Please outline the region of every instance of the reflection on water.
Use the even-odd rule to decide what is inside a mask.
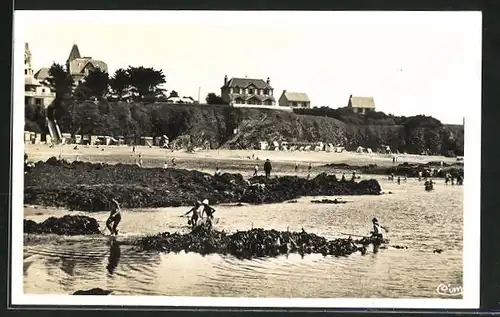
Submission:
[[[112,275],[118,265],[119,260],[120,258],[121,252],[119,244],[114,237],[113,239],[110,239],[110,248],[107,269],[110,275],[111,273]]]
[[[231,256],[210,255],[204,256],[192,253],[166,254],[155,252],[142,252],[131,244],[135,234],[151,234],[164,231],[184,231],[188,229],[183,218],[178,217],[187,208],[167,208],[158,210],[124,211],[120,230],[124,235],[113,238],[105,236],[81,237],[37,236],[26,235],[24,247],[24,289],[26,293],[70,294],[79,289],[99,288],[112,290],[115,295],[142,295],[261,297],[382,297],[386,298],[415,297],[426,298],[439,297],[435,290],[440,283],[462,286],[462,210],[463,188],[437,183],[435,192],[425,192],[422,185],[413,179],[401,186],[383,179],[381,183],[385,191],[393,191],[393,195],[345,197],[350,203],[335,205],[310,204],[310,198],[300,198],[297,203],[239,207],[219,206],[216,213],[220,219],[216,227],[227,231],[244,230],[256,227],[298,231],[303,227],[307,231],[326,236],[338,236],[342,233],[367,234],[371,229],[371,220],[375,215],[383,225],[391,228],[387,236],[393,245],[407,245],[409,249],[381,248],[377,250],[369,249],[365,257],[358,253],[347,257],[293,254],[272,258],[241,260]],[[103,227],[108,213],[92,213]],[[50,215],[26,217],[39,222]],[[437,248],[445,250],[440,255],[432,252]]]

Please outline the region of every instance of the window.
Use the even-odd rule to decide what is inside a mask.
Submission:
[[[268,90],[266,89],[264,89],[264,95],[268,95]]]
[[[25,104],[30,104],[30,97],[25,96]]]
[[[39,98],[36,98],[35,100],[35,104],[38,105],[42,105],[43,104],[43,100]]]
[[[255,93],[254,92],[254,89],[248,89],[248,93],[251,94]]]
[[[25,75],[27,75],[28,74],[28,70],[26,68],[25,70]]]
[[[42,89],[42,93],[45,93],[45,89]]]

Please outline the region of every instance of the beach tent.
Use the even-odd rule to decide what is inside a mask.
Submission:
[[[371,148],[368,148],[366,149],[367,153],[371,153],[369,154],[373,153]]]
[[[310,145],[306,145],[308,146],[305,146],[304,151],[310,151],[311,150],[311,146]]]
[[[356,148],[356,153],[364,153],[364,148],[360,146],[358,146],[357,150]]]
[[[260,150],[267,150],[269,146],[267,141],[260,141]]]

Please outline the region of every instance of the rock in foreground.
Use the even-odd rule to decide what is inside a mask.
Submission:
[[[254,229],[247,231],[240,231],[229,235],[224,232],[214,230],[210,231],[203,227],[198,227],[190,233],[184,234],[175,233],[171,234],[167,232],[145,237],[138,241],[138,245],[144,250],[154,250],[164,252],[194,252],[202,254],[216,253],[221,254],[230,254],[240,258],[264,257],[275,256],[291,253],[305,254],[318,253],[325,255],[346,256],[359,251],[364,254],[368,245],[373,244],[377,246],[388,241],[381,241],[370,238],[364,238],[360,240],[344,239],[327,240],[326,238],[305,232],[294,232],[258,229]]]
[[[92,288],[94,289],[86,290],[79,290],[73,293],[73,295],[108,295],[112,293],[112,291],[106,290],[104,290],[100,288]]]
[[[66,215],[60,218],[51,217],[40,223],[30,220],[24,219],[24,233],[39,234],[47,234],[70,235],[83,235],[100,234],[99,225],[96,219],[85,216],[74,216]]]
[[[364,180],[359,182],[338,180],[334,175],[321,174],[311,180],[295,177],[279,177],[268,179],[264,177],[257,177],[250,179],[250,184],[239,174],[226,173],[218,176],[191,170],[154,168],[143,168],[133,165],[112,165],[77,162],[70,163],[52,158],[45,162],[38,162],[25,177],[24,203],[29,204],[64,207],[85,211],[97,211],[108,210],[110,199],[117,199],[123,208],[149,208],[191,206],[195,201],[206,198],[212,204],[244,202],[254,204],[283,202],[303,196],[362,195],[378,195],[382,191],[377,180]]]

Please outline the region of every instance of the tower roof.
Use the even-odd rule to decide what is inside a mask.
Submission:
[[[73,44],[70,54],[69,53],[68,61],[71,61],[78,58],[81,58],[81,56],[77,45],[75,44]]]

